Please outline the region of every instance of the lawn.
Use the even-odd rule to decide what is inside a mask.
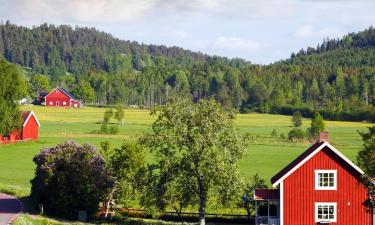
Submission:
[[[66,140],[72,140],[82,143],[89,143],[99,147],[101,141],[109,140],[115,146],[119,146],[124,139],[135,139],[144,132],[148,130],[154,119],[147,110],[126,109],[125,114],[126,124],[120,127],[119,135],[108,135],[90,134],[94,130],[100,128],[100,124],[105,108],[86,107],[79,109],[47,108],[38,106],[23,107],[23,110],[34,110],[41,124],[39,135],[39,141],[35,142],[0,145],[0,190],[11,189],[18,195],[27,195],[30,188],[30,180],[33,176],[34,171],[33,156],[45,147],[53,146]],[[268,181],[276,173],[307,148],[310,143],[292,143],[279,137],[280,133],[286,136],[291,127],[291,118],[287,116],[263,114],[239,114],[235,122],[236,128],[241,136],[248,132],[254,139],[248,147],[246,156],[240,163],[241,172],[246,179],[257,173]],[[352,160],[355,160],[357,152],[362,144],[357,131],[363,131],[369,126],[374,124],[347,122],[327,121],[326,126],[330,136],[330,142]],[[311,120],[303,119],[303,130],[309,126]],[[271,137],[271,133],[274,128],[278,132],[278,137]]]

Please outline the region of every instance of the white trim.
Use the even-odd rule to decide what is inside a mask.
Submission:
[[[38,120],[33,111],[30,111],[29,115],[28,116],[24,122],[23,125],[24,128],[25,126],[30,118],[31,118],[31,115],[33,115],[35,119],[35,120],[40,128],[40,126],[41,126]]]
[[[280,219],[280,225],[284,225],[284,187],[283,180],[280,184],[280,202],[279,207],[280,213],[279,217]]]
[[[55,88],[44,97],[46,101],[46,97],[56,90],[57,89],[60,91],[70,99],[74,99],[72,98],[65,92],[58,87],[56,88]]]
[[[315,190],[337,190],[337,170],[316,170],[314,171],[315,175]],[[323,174],[321,173],[333,173],[334,175],[334,186],[332,187],[327,187],[319,186],[319,174]]]
[[[315,202],[315,214],[314,212],[315,223],[336,223],[337,221],[337,211],[338,211],[337,207],[337,203],[335,202]],[[320,206],[334,206],[334,219],[319,219],[318,216],[318,207]]]
[[[271,185],[274,187],[276,187],[282,181],[295,171],[314,156],[321,150],[325,147],[327,147],[331,149],[332,151],[346,162],[358,172],[363,175],[365,173],[357,166],[341,153],[331,145],[327,142],[323,142],[319,147],[304,159],[294,167],[290,170],[283,176]]]

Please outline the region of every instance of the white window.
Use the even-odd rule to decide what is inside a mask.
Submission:
[[[66,104],[65,100],[63,103],[64,107]]]
[[[56,93],[59,93],[59,90],[56,90]]]
[[[336,222],[337,220],[337,203],[315,203],[315,222],[318,223],[327,223]]]
[[[54,105],[53,104],[52,100],[51,102],[49,102],[50,105]]]
[[[337,190],[337,170],[315,170],[315,190]]]

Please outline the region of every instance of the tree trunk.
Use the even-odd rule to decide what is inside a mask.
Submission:
[[[205,193],[201,193],[201,194],[199,198],[199,225],[205,225],[205,216],[206,200],[207,200],[206,195]]]

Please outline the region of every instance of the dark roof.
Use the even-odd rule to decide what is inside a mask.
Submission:
[[[58,89],[64,93],[70,98],[73,99],[77,99],[75,96],[65,89],[61,87],[57,87],[57,89]]]
[[[276,182],[286,174],[292,169],[296,166],[308,156],[312,153],[324,143],[325,142],[318,141],[314,144],[303,153],[299,156],[293,161],[278,173],[273,177],[271,179],[271,183],[273,184]]]
[[[23,125],[24,123],[28,117],[31,112],[32,111],[21,111],[21,113],[23,120]]]
[[[254,199],[257,200],[279,200],[280,198],[280,190],[278,189],[255,189],[254,194]]]
[[[39,95],[39,97],[44,97],[50,93],[48,92],[40,92]]]

